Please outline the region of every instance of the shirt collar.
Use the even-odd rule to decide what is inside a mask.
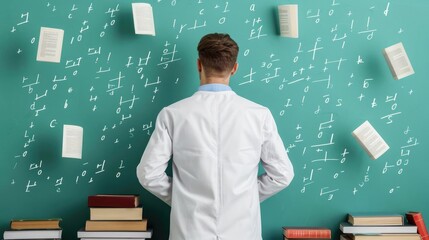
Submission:
[[[223,84],[218,84],[214,83],[212,84],[205,84],[200,86],[198,90],[201,91],[209,91],[213,92],[226,91],[230,91],[232,90],[230,86]]]

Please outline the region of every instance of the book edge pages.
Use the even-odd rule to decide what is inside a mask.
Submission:
[[[413,225],[351,225],[350,223],[344,222],[340,224],[340,229],[343,233],[348,234],[373,234],[386,233],[399,234],[403,233],[406,234],[410,234],[417,233],[417,226]]]
[[[299,38],[299,5],[297,4],[286,4],[282,5],[278,5],[277,7],[280,32],[280,36],[282,37],[289,38]],[[294,13],[288,18],[289,22],[289,30],[290,28],[289,34],[282,34],[282,25],[280,15],[280,11],[284,9],[283,8],[287,9],[286,11],[290,12],[288,13]]]
[[[365,121],[352,132],[353,137],[354,137],[369,156],[374,160],[378,159],[380,157],[390,149],[389,145],[387,143],[377,131],[369,122],[370,121]],[[377,142],[381,142],[383,147],[383,149],[379,149],[374,153],[372,153],[363,140],[359,136],[360,131],[366,127],[370,127],[371,129],[377,136],[376,136],[378,140]]]
[[[391,73],[395,80],[399,80],[412,75],[416,73],[415,72],[404,46],[402,42],[398,42],[400,43],[395,44],[384,49],[383,50],[383,55],[385,59],[388,64]],[[396,49],[401,49],[401,52],[403,52],[407,65],[410,69],[410,71],[406,73],[402,74],[398,74],[393,66],[391,59],[390,61],[389,53]]]
[[[121,232],[115,231],[86,231],[82,229],[80,229],[77,233],[77,237],[80,238],[111,238],[115,237],[120,238],[151,238],[152,236],[152,229],[148,229],[147,231],[119,231]]]

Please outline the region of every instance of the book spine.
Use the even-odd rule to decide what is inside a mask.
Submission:
[[[284,234],[285,237],[288,238],[331,238],[331,231],[328,229],[285,229]]]
[[[420,235],[422,240],[429,240],[429,235],[424,221],[423,217],[421,213],[407,213],[406,216],[408,222],[417,226],[417,231]]]
[[[122,207],[127,208],[136,207],[135,201],[135,197],[124,197],[104,196],[89,196],[88,199],[88,207]]]

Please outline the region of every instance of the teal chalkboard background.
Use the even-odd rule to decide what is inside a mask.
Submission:
[[[130,1],[91,1],[21,0],[4,2],[1,9],[0,72],[1,149],[0,154],[0,231],[7,230],[10,219],[62,217],[65,239],[75,239],[77,231],[89,217],[86,196],[101,193],[140,193],[145,215],[154,231],[153,239],[168,239],[169,207],[141,188],[135,175],[135,170],[152,131],[155,118],[162,107],[191,95],[199,87],[196,69],[196,46],[201,36],[211,32],[229,32],[240,46],[238,74],[231,81],[232,88],[239,94],[271,109],[296,171],[296,177],[290,187],[262,204],[263,237],[267,240],[281,239],[282,225],[325,226],[330,228],[338,240],[338,227],[348,212],[389,212],[402,214],[409,210],[420,211],[429,219],[427,176],[429,150],[427,140],[429,72],[427,57],[429,37],[426,21],[429,2],[425,0],[360,0],[299,0],[299,39],[292,39],[279,37],[277,14],[277,5],[295,2],[285,1],[160,0],[151,2],[155,16],[156,36],[135,35]],[[367,119],[373,125],[390,146],[390,150],[376,161],[371,160],[350,133]],[[61,63],[36,62],[40,27],[60,28],[65,31]],[[394,80],[382,55],[382,49],[403,42],[416,74],[398,81]],[[84,128],[83,160],[61,158],[63,124],[79,125]]]

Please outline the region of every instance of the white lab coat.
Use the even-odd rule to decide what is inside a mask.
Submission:
[[[155,128],[137,169],[137,175],[142,186],[171,206],[170,233],[170,240],[261,240],[260,202],[273,195],[289,185],[294,175],[293,168],[277,130],[275,122],[270,111],[266,108],[243,98],[231,91],[212,92],[206,91],[199,91],[190,97],[162,109],[158,116]],[[166,175],[165,169],[172,158],[173,174],[172,178]],[[261,160],[266,173],[258,177],[258,165]]]

